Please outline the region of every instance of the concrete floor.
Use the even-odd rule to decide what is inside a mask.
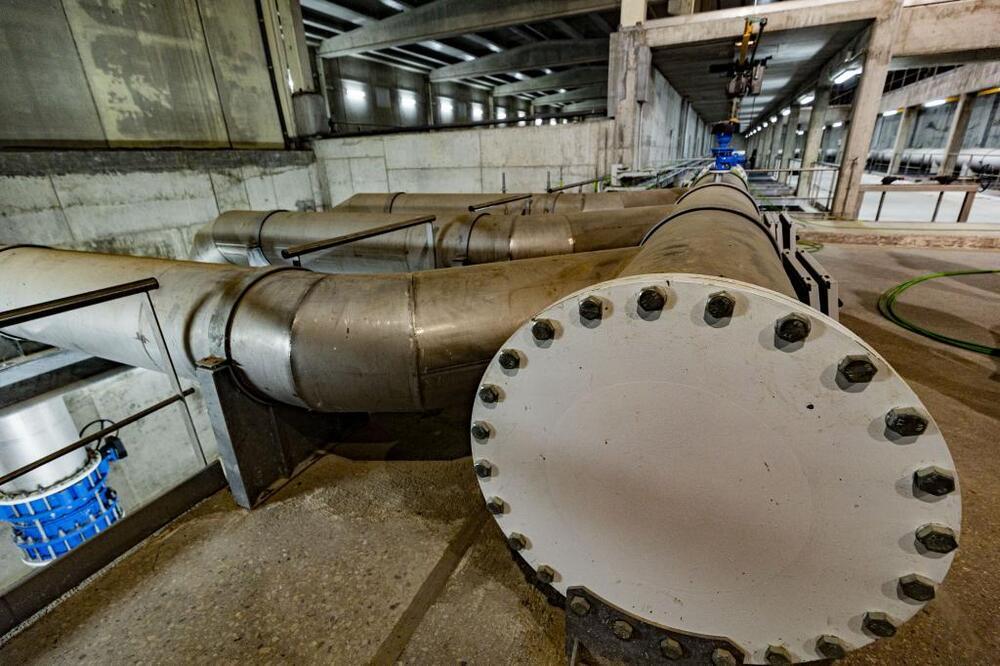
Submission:
[[[468,458],[451,461],[352,461],[332,455],[321,460],[252,513],[237,509],[226,493],[217,494],[155,536],[14,637],[0,651],[0,664],[118,663],[389,663],[564,664],[561,615],[525,582],[482,504]],[[852,653],[847,664],[993,664],[1000,656],[1000,359],[948,347],[898,329],[877,315],[874,302],[881,290],[917,275],[933,271],[1000,267],[1000,251],[930,250],[826,245],[817,256],[841,283],[843,322],[871,343],[907,378],[937,420],[949,442],[963,485],[962,546],[938,598],[901,629],[897,636]],[[901,313],[924,324],[994,345],[1000,344],[1000,275],[925,283],[901,298]],[[447,453],[465,450],[462,421],[441,416],[408,426]],[[393,448],[387,457],[413,456]]]

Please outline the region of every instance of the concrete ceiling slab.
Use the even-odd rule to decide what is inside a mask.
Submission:
[[[740,122],[746,125],[756,120],[775,103],[793,94],[823,67],[825,63],[868,26],[867,20],[776,32],[765,32],[757,53],[758,60],[770,56],[761,95],[744,99],[741,107]],[[710,122],[728,119],[730,103],[725,91],[728,75],[708,72],[711,65],[732,62],[737,52],[738,34],[729,39],[710,41],[653,49],[653,63],[679,93],[690,101],[701,117]]]

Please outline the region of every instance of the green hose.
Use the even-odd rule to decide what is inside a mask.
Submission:
[[[984,274],[1000,274],[1000,270],[968,270],[961,271],[932,273],[915,278],[895,286],[881,294],[878,301],[878,308],[882,315],[894,323],[908,330],[943,343],[971,351],[992,356],[1000,356],[1000,347],[994,347],[951,337],[921,327],[903,318],[896,313],[893,308],[898,297],[905,291],[911,287],[929,280],[944,277]]]

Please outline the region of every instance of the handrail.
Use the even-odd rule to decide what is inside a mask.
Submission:
[[[431,223],[436,220],[436,215],[425,215],[406,220],[326,239],[295,245],[281,250],[280,254],[282,258],[297,260],[305,255],[340,246],[361,240],[423,224]]]
[[[70,311],[86,306],[99,304],[132,295],[142,294],[159,288],[159,282],[154,278],[144,279],[82,293],[10,310],[0,313],[0,328],[17,325],[45,317]]]
[[[533,197],[531,193],[526,194],[516,194],[486,202],[470,205],[468,207],[468,212],[476,212],[483,209],[491,207],[523,200]]]

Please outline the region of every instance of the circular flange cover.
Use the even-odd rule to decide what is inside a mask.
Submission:
[[[796,661],[824,658],[822,636],[849,650],[866,644],[915,614],[944,578],[952,560],[949,529],[957,544],[961,508],[952,459],[939,429],[911,389],[875,351],[845,327],[790,297],[742,282],[690,274],[654,274],[616,279],[565,297],[519,328],[489,364],[473,411],[472,450],[481,489],[502,530],[534,569],[544,566],[558,592],[580,585],[643,621],[682,632],[725,638],[739,646],[749,663],[767,663],[768,648],[780,647]],[[806,339],[788,343],[776,334],[776,322],[793,313],[810,321]],[[722,291],[735,302],[732,316],[712,317],[705,305]],[[649,298],[650,312],[639,306],[639,294],[651,288],[665,299]],[[844,360],[862,363],[860,376],[845,371]],[[865,361],[875,367],[876,375],[865,382]]]

